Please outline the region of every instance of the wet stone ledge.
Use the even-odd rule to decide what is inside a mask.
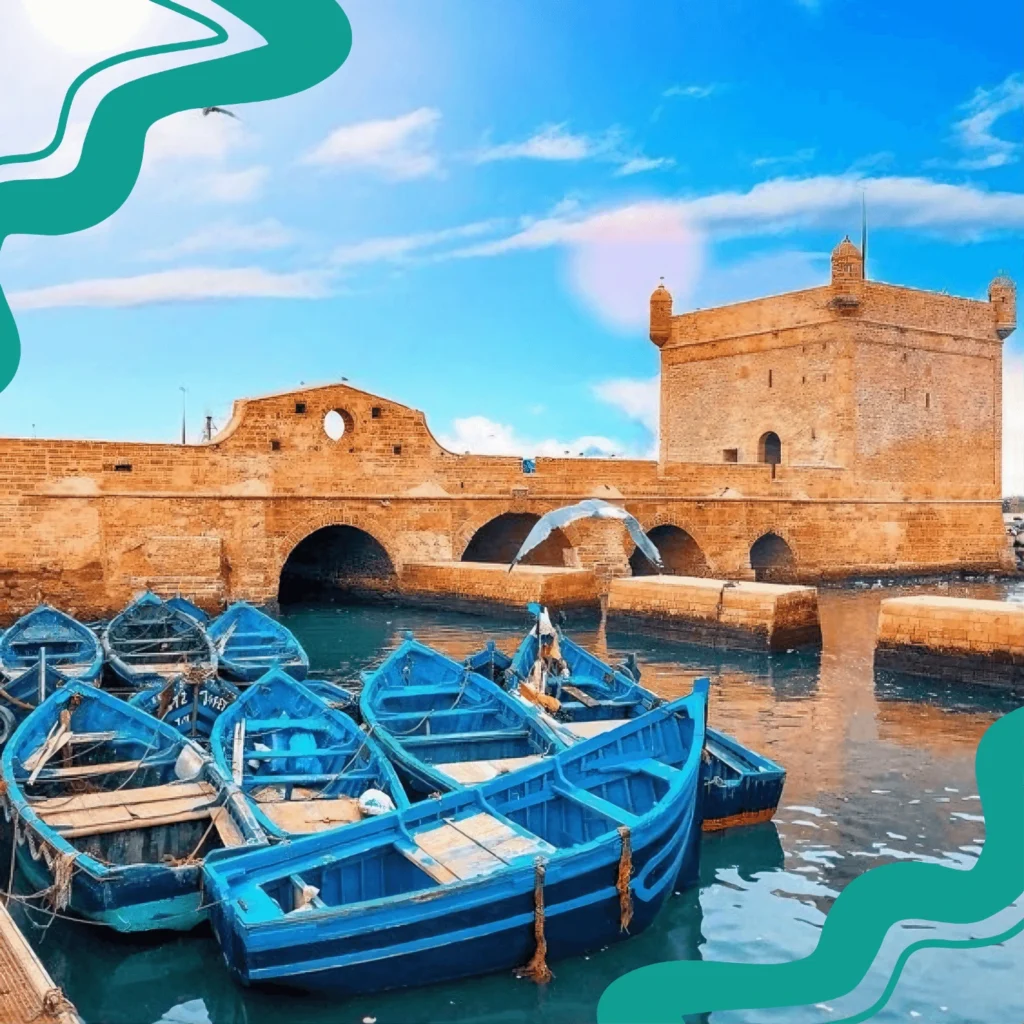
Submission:
[[[611,584],[608,603],[608,629],[618,631],[640,631],[664,639],[739,650],[775,651],[820,644],[821,638],[816,589],[812,587],[663,575],[616,579]]]
[[[919,595],[883,600],[880,607],[875,662],[876,669],[908,675],[981,686],[1024,690],[1024,605],[1002,601]]]

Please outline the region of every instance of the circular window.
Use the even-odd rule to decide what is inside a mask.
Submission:
[[[351,418],[345,413],[339,410],[330,410],[324,417],[323,425],[325,433],[332,441],[336,441],[340,440],[351,426]]]

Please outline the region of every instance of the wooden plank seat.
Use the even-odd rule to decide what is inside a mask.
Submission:
[[[431,861],[417,861],[435,880],[444,883],[455,879],[462,880],[492,873],[519,857],[553,854],[554,848],[538,837],[518,831],[490,814],[480,812],[462,819],[444,819],[444,824],[433,826],[413,835],[414,843]],[[440,865],[444,872],[434,872],[433,864]]]
[[[362,820],[363,816],[356,798],[349,796],[340,796],[335,798],[286,800],[270,802],[261,805],[262,812],[278,826],[291,833],[312,833],[326,830]]]
[[[627,811],[616,804],[597,796],[591,792],[574,786],[565,786],[557,783],[554,788],[559,795],[598,813],[618,823],[633,828],[640,821],[640,817]]]
[[[599,719],[567,723],[564,727],[575,736],[581,739],[585,739],[600,735],[619,727],[631,719],[625,718],[614,718],[612,719]]]
[[[40,818],[66,838],[72,838],[209,817],[212,809],[211,801],[217,797],[217,790],[210,784],[202,781],[165,784],[159,786],[84,794],[67,797],[51,797],[33,804],[33,809]]]
[[[291,718],[285,717],[273,719],[246,719],[246,733],[250,736],[256,732],[277,731],[286,728],[290,730],[312,732],[331,732],[336,731],[335,727],[319,718]]]
[[[58,768],[43,768],[38,771],[35,781],[47,781],[88,778],[124,772],[133,772],[142,767],[152,768],[171,763],[169,760],[131,760],[115,762],[106,762]]]
[[[528,730],[521,728],[513,728],[498,730],[484,730],[463,732],[420,734],[416,735],[400,736],[401,742],[407,746],[415,746],[466,741],[482,742],[488,740],[518,739],[528,736]]]
[[[530,755],[522,757],[500,758],[472,761],[441,763],[432,766],[463,785],[474,785],[500,776],[535,763],[541,760],[541,755]]]
[[[599,701],[588,694],[578,687],[570,684],[563,683],[560,688],[562,692],[567,694],[573,698],[585,707],[592,708],[599,706]]]
[[[356,748],[352,746],[338,748],[319,748],[313,751],[246,751],[243,756],[246,761],[269,761],[286,759],[303,758],[343,757],[352,755]]]

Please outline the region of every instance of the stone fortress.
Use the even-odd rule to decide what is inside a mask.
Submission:
[[[659,461],[579,458],[525,460],[452,453],[437,444],[422,413],[345,385],[331,385],[236,401],[230,422],[208,442],[192,445],[22,439],[0,439],[0,622],[8,622],[42,598],[84,617],[110,615],[142,587],[193,595],[212,609],[224,601],[287,602],[329,591],[459,606],[543,599],[570,604],[593,603],[612,577],[651,572],[617,522],[582,521],[554,534],[511,576],[504,569],[540,513],[590,496],[624,504],[658,543],[670,572],[682,575],[807,581],[854,576],[1009,570],[1013,564],[1000,513],[1002,342],[1015,327],[1015,285],[1001,276],[992,282],[987,303],[865,280],[861,252],[847,238],[832,252],[831,281],[820,287],[676,316],[663,285],[650,298],[650,338],[661,352],[661,424]],[[325,431],[325,417],[333,411],[345,430],[335,440]]]

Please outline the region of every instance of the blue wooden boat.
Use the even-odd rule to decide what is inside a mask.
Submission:
[[[202,625],[207,625],[210,621],[210,615],[193,602],[179,594],[166,600],[166,604],[173,608],[183,612],[193,618]]]
[[[129,698],[130,704],[170,724],[183,734],[202,743],[208,740],[216,717],[240,696],[240,690],[229,681],[213,676],[191,680],[180,675],[169,682],[161,682],[140,690]]]
[[[203,859],[214,850],[233,850],[267,843],[242,793],[219,773],[211,757],[177,730],[97,688],[71,680],[27,717],[2,754],[3,808],[9,822],[14,816],[18,864],[35,892],[46,893],[50,905],[123,932],[190,929],[206,917],[201,884]]]
[[[151,592],[146,592],[137,598],[109,624],[103,634],[103,644],[110,666],[120,679],[133,688],[153,685],[162,680],[167,683],[180,675],[207,676],[214,674],[217,667],[217,655],[205,627],[183,611],[170,605]]]
[[[243,984],[269,984],[348,995],[441,982],[510,968],[541,981],[551,977],[546,962],[599,949],[647,927],[672,891],[697,882],[700,841],[700,770],[708,681],[698,680],[691,695],[511,774],[327,834],[311,836],[233,859],[208,861],[205,873],[213,926],[228,968]]]
[[[663,699],[639,684],[639,667],[610,667],[557,630],[556,671],[549,671],[550,659],[544,658],[541,691],[559,700],[559,708],[549,723],[571,742],[600,734],[663,703]],[[703,767],[705,792],[703,829],[708,831],[772,820],[781,798],[787,772],[780,765],[743,746],[737,740],[708,726],[706,733],[706,755]],[[517,649],[510,672],[513,688],[522,692],[522,686],[537,685],[537,631],[535,626]]]
[[[396,808],[408,807],[408,799],[392,766],[374,740],[356,726],[350,717],[326,704],[318,695],[278,668],[271,670],[251,686],[215,721],[211,735],[211,752],[220,770],[242,788],[252,803],[253,811],[262,828],[272,837],[283,839],[312,832],[326,831],[363,820],[360,797],[371,790],[385,794]]]
[[[504,682],[505,672],[512,666],[512,658],[497,648],[493,640],[488,640],[484,648],[466,658],[464,663],[470,670],[483,676],[500,685]]]
[[[374,672],[364,674],[359,706],[365,723],[386,751],[411,790],[425,795],[470,786],[538,761],[565,746],[534,710],[515,699],[494,683],[417,641],[408,632],[405,639]]]
[[[285,626],[246,602],[237,602],[231,606],[209,626],[208,632],[217,652],[219,668],[222,675],[235,681],[245,683],[258,679],[273,667],[277,666],[299,681],[306,677],[309,667],[309,659],[298,640]]]
[[[80,679],[85,682],[97,681],[103,666],[103,651],[97,635],[90,629],[72,617],[49,605],[42,604],[14,623],[0,638],[0,670],[8,681],[13,681],[30,669],[45,655],[46,661],[68,678]]]
[[[44,658],[13,680],[3,682],[0,686],[0,748],[4,745],[24,718],[57,689],[68,682],[68,678]]]

